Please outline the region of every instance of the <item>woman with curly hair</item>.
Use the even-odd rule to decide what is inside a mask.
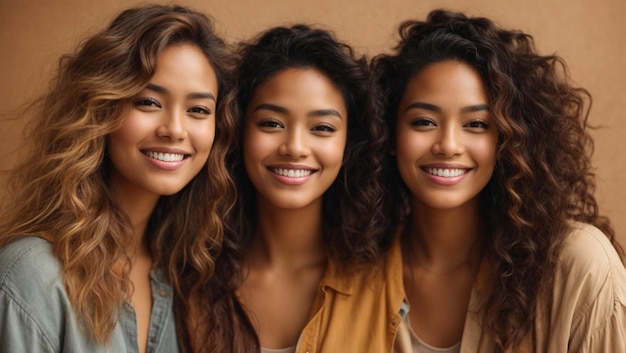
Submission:
[[[588,92],[570,84],[561,58],[538,55],[529,34],[500,28],[487,18],[468,18],[464,14],[434,10],[425,21],[405,21],[400,27],[401,40],[392,55],[379,55],[372,63],[387,100],[386,119],[391,132],[387,205],[399,226],[397,241],[389,252],[389,263],[396,268],[394,280],[403,284],[410,310],[398,335],[397,350],[411,352],[626,352],[626,271],[623,265],[623,253],[606,218],[599,216],[590,157],[593,142],[586,129]]]
[[[187,339],[186,329],[187,317],[195,313],[202,297],[198,287],[213,273],[215,256],[221,245],[223,233],[222,219],[234,203],[234,185],[223,162],[233,137],[234,119],[226,108],[233,81],[232,54],[213,30],[209,17],[178,6],[149,6],[125,10],[104,30],[88,38],[75,53],[61,57],[58,71],[49,92],[34,106],[31,155],[14,171],[12,201],[6,204],[0,222],[0,352],[177,352]]]
[[[355,58],[350,47],[338,41],[327,31],[302,25],[269,29],[241,47],[236,92],[240,144],[232,151],[229,162],[239,189],[239,198],[230,223],[233,229],[226,234],[223,249],[217,261],[215,274],[207,284],[206,293],[208,301],[195,346],[206,352],[388,352],[393,346],[393,335],[387,334],[388,312],[395,314],[400,308],[383,307],[384,285],[378,262],[384,227],[380,206],[382,191],[379,183],[384,135],[380,97],[371,81],[366,60]]]

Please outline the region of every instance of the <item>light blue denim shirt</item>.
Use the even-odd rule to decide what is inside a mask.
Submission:
[[[134,308],[126,302],[111,337],[106,345],[96,345],[79,325],[65,290],[58,261],[52,252],[51,244],[43,239],[35,237],[26,237],[12,242],[0,250],[0,352],[15,353],[95,353],[103,352],[120,353],[138,353],[137,330]],[[158,270],[151,273],[153,301],[147,348],[147,353],[179,353],[172,302],[173,290]]]

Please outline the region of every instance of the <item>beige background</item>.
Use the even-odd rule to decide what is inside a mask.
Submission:
[[[506,27],[521,29],[533,35],[540,51],[545,54],[557,53],[565,58],[574,81],[591,91],[594,101],[590,122],[603,127],[593,132],[596,140],[594,163],[597,168],[598,184],[597,193],[602,212],[611,217],[622,243],[626,245],[626,206],[621,201],[626,199],[626,159],[622,154],[626,145],[622,136],[626,131],[626,122],[624,118],[626,85],[626,0],[527,0],[523,1],[503,0],[429,1],[411,0],[319,0],[315,1],[275,0],[188,0],[177,2],[206,12],[214,16],[219,33],[231,41],[244,39],[269,26],[297,22],[307,22],[335,30],[338,37],[351,43],[359,53],[370,55],[389,50],[396,39],[395,29],[400,21],[409,18],[423,18],[431,8],[440,7],[464,11],[470,14],[490,17]],[[0,114],[4,115],[0,120],[0,170],[6,170],[18,159],[23,148],[22,129],[25,122],[18,118],[10,120],[8,114],[16,112],[19,107],[44,89],[59,55],[72,49],[81,38],[105,26],[120,9],[146,2],[114,0],[101,1],[89,0],[0,0]],[[0,185],[4,185],[5,176],[0,173]]]

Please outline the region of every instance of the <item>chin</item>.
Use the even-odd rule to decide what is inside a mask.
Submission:
[[[176,194],[180,192],[185,187],[172,186],[170,187],[161,187],[156,190],[155,189],[155,193],[161,196],[171,196]]]

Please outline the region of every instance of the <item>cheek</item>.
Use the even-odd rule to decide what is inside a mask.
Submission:
[[[398,132],[396,140],[396,147],[395,151],[398,159],[417,159],[428,149],[428,145],[426,140],[416,134],[408,132]]]
[[[124,120],[123,126],[109,134],[109,141],[111,148],[115,149],[121,146],[128,144],[139,142],[142,138],[146,136],[150,127],[145,123],[141,117],[130,113]]]
[[[339,169],[342,164],[345,151],[346,143],[346,139],[345,134],[341,136],[337,136],[330,139],[320,141],[315,148],[317,151],[318,158],[322,159],[322,162],[329,166],[333,166]]]
[[[244,132],[242,145],[244,162],[247,168],[261,161],[276,151],[278,147],[271,135],[252,130]]]
[[[496,160],[496,150],[497,138],[491,139],[483,139],[479,142],[475,143],[475,147],[472,151],[474,160],[478,163],[481,179],[484,184],[483,187],[486,186],[489,181],[492,177],[494,172]]]
[[[492,166],[495,165],[496,157],[496,147],[497,141],[494,137],[493,139],[485,139],[476,144],[475,153],[477,157],[481,160],[483,164]]]
[[[209,153],[212,147],[215,137],[215,124],[212,120],[210,121],[203,121],[199,123],[195,124],[191,124],[189,131],[191,137],[196,151],[200,152]]]

